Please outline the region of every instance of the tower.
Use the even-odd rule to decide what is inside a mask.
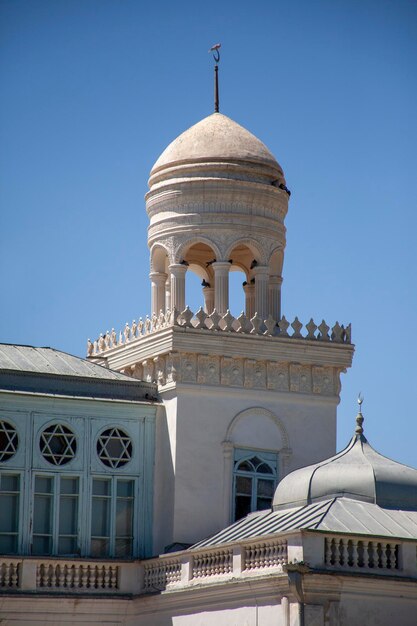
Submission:
[[[157,382],[163,407],[157,420],[153,533],[155,552],[169,545],[187,545],[213,533],[251,511],[270,507],[276,483],[290,471],[333,455],[336,442],[336,409],[339,402],[340,374],[350,366],[353,354],[349,326],[308,323],[304,326],[297,318],[290,324],[281,313],[281,289],[285,242],[285,220],[289,196],[281,166],[262,142],[227,116],[215,112],[184,132],[167,147],[152,168],[146,202],[149,219],[150,276],[152,295],[152,316],[126,327],[117,339],[115,331],[88,345],[89,358],[147,382]],[[244,272],[245,311],[237,317],[229,299],[229,273],[237,269]],[[202,307],[193,313],[186,305],[186,284],[188,272],[195,272],[202,280]]]

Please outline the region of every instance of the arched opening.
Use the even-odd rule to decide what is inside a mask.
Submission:
[[[243,284],[247,280],[245,272],[238,266],[232,265],[230,270],[229,279],[229,307],[232,314],[237,318],[243,310],[244,313],[246,308],[245,295]]]
[[[194,313],[201,307],[209,314],[214,310],[214,274],[212,266],[216,261],[216,254],[212,247],[201,241],[197,241],[184,250],[181,261],[187,268],[187,272],[185,289],[186,295],[186,303]]]
[[[168,267],[169,263],[167,251],[161,246],[157,245],[152,248],[150,261],[151,269],[150,275],[151,283],[151,313],[158,315],[161,310],[164,311],[170,307],[170,287]]]

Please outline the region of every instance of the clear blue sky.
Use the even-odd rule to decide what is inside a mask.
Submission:
[[[1,341],[55,347],[84,357],[86,339],[149,313],[148,252],[146,242],[147,219],[143,199],[151,166],[166,145],[182,131],[212,111],[212,64],[207,48],[221,41],[221,109],[264,141],[283,166],[292,195],[287,219],[288,239],[284,268],[283,311],[288,318],[352,322],[356,351],[353,368],[344,377],[338,421],[338,446],[343,447],[352,433],[358,390],[365,394],[366,432],[372,444],[385,454],[417,467],[416,355],[417,107],[417,2],[407,1],[314,1],[144,2],[133,0],[1,0],[0,5],[2,97],[0,101],[1,305]],[[196,305],[195,293],[187,293],[190,306]]]

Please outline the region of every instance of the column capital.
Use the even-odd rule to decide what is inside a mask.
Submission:
[[[249,295],[253,294],[255,288],[254,284],[248,283],[247,283],[243,285],[243,289],[245,293],[245,294]]]
[[[149,277],[152,281],[157,282],[166,282],[168,274],[167,276],[167,274],[163,272],[159,272],[153,271],[154,272],[150,272]]]
[[[171,274],[173,274],[177,276],[184,275],[186,275],[185,274],[187,270],[187,266],[183,264],[170,264],[168,268]]]
[[[269,272],[270,270],[268,266],[264,266],[258,265],[252,269],[252,272],[253,276],[269,276]]]
[[[282,285],[283,280],[282,276],[272,275],[274,276],[270,276],[269,283],[270,281],[270,285],[278,285],[278,286]]]
[[[216,261],[211,264],[211,266],[215,274],[225,272],[223,273],[229,272],[231,265],[229,261]]]

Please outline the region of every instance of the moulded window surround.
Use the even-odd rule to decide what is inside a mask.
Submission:
[[[233,493],[233,520],[237,521],[253,511],[269,509],[271,507],[274,493],[278,478],[278,471],[277,473],[278,462],[277,453],[257,450],[235,449],[234,454]]]
[[[129,558],[134,555],[134,532],[135,504],[134,497],[136,481],[132,478],[126,477],[114,477],[94,476],[92,482],[91,531],[91,557],[106,557]]]
[[[20,491],[20,486],[21,478],[19,473],[0,473],[0,554],[17,554],[19,551],[19,527]]]
[[[31,554],[36,555],[68,555],[75,556],[81,553],[79,516],[80,512],[79,500],[80,496],[80,477],[55,473],[37,473],[33,478],[33,517],[32,521]]]

